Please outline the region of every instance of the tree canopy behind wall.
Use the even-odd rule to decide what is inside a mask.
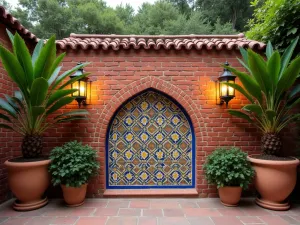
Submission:
[[[143,3],[136,13],[130,4],[120,5],[115,8],[108,7],[104,0],[19,0],[18,6],[10,12],[19,19],[24,26],[41,38],[47,38],[53,34],[56,34],[57,39],[68,37],[70,33],[116,34],[210,34],[214,33],[223,34],[234,34],[239,33],[243,29],[236,29],[232,24],[231,17],[224,18],[220,12],[213,15],[220,15],[219,17],[208,17],[207,8],[200,7],[199,1],[193,0],[158,0],[153,4]],[[217,2],[220,0],[213,0]]]

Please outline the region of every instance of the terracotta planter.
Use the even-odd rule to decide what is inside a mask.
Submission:
[[[4,164],[8,170],[8,180],[9,186],[11,190],[17,199],[14,203],[13,206],[14,209],[20,211],[25,211],[37,209],[42,207],[48,203],[48,199],[43,195],[50,184],[50,175],[48,172],[48,166],[52,160],[45,160],[33,162],[11,162],[7,160]]]
[[[76,207],[82,205],[84,202],[87,190],[87,184],[84,184],[79,187],[68,187],[64,185],[61,185],[61,186],[63,193],[64,199],[67,205],[68,206],[72,207]]]
[[[291,207],[287,199],[293,190],[296,184],[297,176],[297,167],[299,164],[299,160],[295,158],[294,160],[288,161],[279,161],[265,160],[253,158],[248,156],[248,159],[252,164],[255,170],[256,174],[254,181],[255,187],[261,196],[256,198],[256,203],[261,206],[268,209],[275,210],[287,210]]]
[[[219,196],[221,200],[221,203],[226,206],[233,207],[233,206],[237,206],[239,202],[241,197],[242,189],[241,187],[235,187],[227,186],[225,187],[220,187],[218,190]]]

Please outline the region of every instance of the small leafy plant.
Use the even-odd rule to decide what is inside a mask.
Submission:
[[[51,162],[49,170],[52,176],[52,184],[57,185],[62,184],[68,187],[79,187],[83,184],[87,183],[92,176],[96,175],[99,168],[99,163],[96,156],[96,151],[92,149],[89,145],[83,145],[77,141],[73,141],[65,144],[61,147],[57,147],[52,150],[50,156]]]
[[[243,152],[238,148],[233,147],[229,149],[222,147],[217,149],[211,154],[207,158],[206,162],[204,165],[205,175],[207,180],[210,184],[214,184],[218,187],[231,186],[239,186],[246,189],[250,183],[254,175],[254,171],[250,164],[247,160],[247,153]]]

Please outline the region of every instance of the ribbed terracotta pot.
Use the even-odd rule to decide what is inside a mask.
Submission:
[[[222,187],[218,188],[218,191],[221,202],[223,205],[231,207],[237,206],[241,198],[242,189],[241,187],[237,187],[225,186],[227,187]]]
[[[297,176],[297,167],[299,164],[299,160],[295,158],[289,161],[278,161],[257,159],[250,156],[248,158],[254,168],[256,175],[254,181],[255,187],[261,196],[256,198],[256,203],[260,206],[268,209],[275,210],[281,210],[279,211],[287,210],[291,207],[287,199],[293,190],[296,184]]]
[[[66,203],[67,206],[71,207],[75,207],[80,206],[84,203],[87,190],[87,184],[84,184],[79,187],[68,187],[65,185],[61,185],[61,186],[63,193],[64,199]]]
[[[14,203],[13,206],[14,209],[20,211],[27,211],[37,209],[42,207],[48,203],[48,199],[43,195],[50,184],[50,175],[48,171],[48,167],[51,161],[52,160],[45,160],[33,162],[12,162],[7,160],[4,164],[8,170],[8,180],[9,186],[11,190],[17,199]]]

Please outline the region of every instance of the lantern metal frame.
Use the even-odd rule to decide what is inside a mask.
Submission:
[[[75,99],[78,103],[78,106],[80,109],[81,105],[85,105],[84,106],[88,105],[87,103],[88,91],[89,89],[89,100],[91,96],[91,83],[93,82],[88,80],[90,79],[86,77],[81,79],[80,79],[75,82],[72,84],[71,85],[71,89],[78,89],[79,90],[73,93],[72,92],[72,97],[75,97]],[[71,79],[75,77],[83,75],[85,73],[83,69],[83,68],[79,69],[75,72],[75,73],[70,76],[70,80]],[[81,65],[83,63],[79,62],[81,63],[77,63],[77,65]],[[83,94],[81,89],[83,87]],[[76,84],[78,85],[74,85],[75,84]],[[83,81],[83,85],[82,84]],[[75,86],[75,88],[73,87]],[[79,94],[76,94],[77,93]]]
[[[229,86],[224,84],[222,85],[222,83],[228,82],[235,83],[236,76],[231,73],[227,68],[224,68],[223,73],[219,76],[217,81],[215,81],[216,85],[216,104],[219,105],[223,105],[225,102],[226,104],[226,109],[228,106],[229,101],[235,97],[235,89],[230,87]],[[224,66],[228,66],[231,65],[227,62],[225,62]],[[226,89],[225,91],[226,93],[224,95],[223,85]],[[219,98],[219,102],[218,100]]]

